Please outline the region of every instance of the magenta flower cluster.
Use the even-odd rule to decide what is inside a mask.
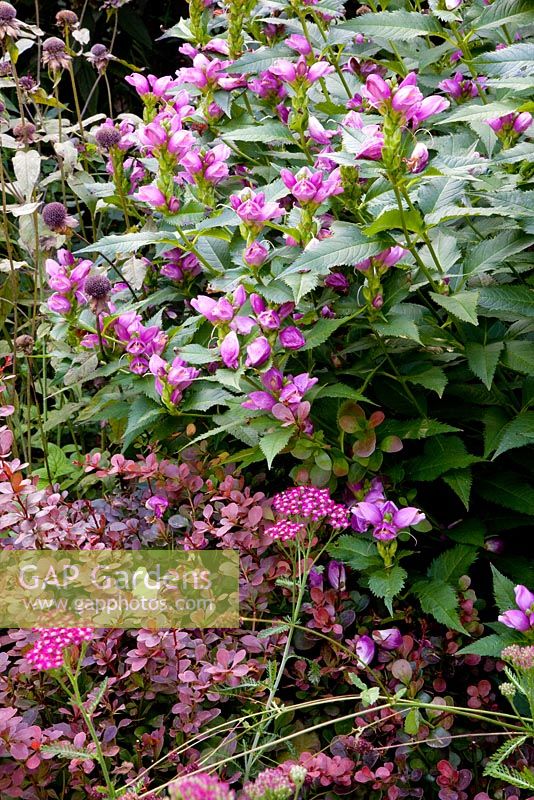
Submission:
[[[45,670],[63,667],[64,661],[64,650],[68,647],[90,641],[93,637],[93,629],[85,627],[78,627],[66,628],[62,627],[52,628],[41,628],[34,628],[34,632],[39,634],[39,638],[26,655],[26,659],[38,670]]]
[[[514,590],[517,607],[516,609],[507,610],[498,617],[499,621],[508,627],[525,633],[534,629],[534,594],[523,585],[517,585]]]
[[[276,495],[273,499],[273,509],[280,518],[267,532],[272,538],[286,540],[295,538],[306,526],[320,523],[328,525],[335,529],[340,530],[348,526],[348,511],[347,507],[334,501],[331,497],[328,489],[321,489],[314,486],[298,486],[286,490]]]

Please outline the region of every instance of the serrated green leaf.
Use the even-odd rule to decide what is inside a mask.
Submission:
[[[312,329],[305,334],[306,344],[299,350],[303,351],[312,349],[326,342],[335,331],[353,318],[351,317],[343,317],[336,319],[320,319],[316,321]]]
[[[468,453],[464,443],[460,437],[452,435],[437,436],[425,442],[424,454],[410,461],[408,467],[410,478],[416,481],[431,481],[453,470],[463,469],[480,460],[479,458]]]
[[[264,121],[259,125],[251,125],[231,130],[225,130],[221,135],[223,139],[227,139],[231,141],[250,142],[261,142],[267,145],[273,142],[282,142],[293,141],[293,138],[287,126],[275,120]]]
[[[493,565],[491,565],[493,584],[493,591],[495,603],[500,613],[516,607],[514,584],[510,579],[505,576]]]
[[[530,0],[499,0],[499,2],[483,8],[482,12],[478,18],[474,22],[474,30],[489,30],[501,27],[505,25],[514,24],[532,23],[532,5]]]
[[[448,312],[462,321],[470,323],[474,325],[478,325],[478,320],[476,311],[478,300],[478,291],[462,291],[450,296],[438,294],[439,293],[430,292],[431,297],[436,303],[444,308]]]
[[[385,322],[374,323],[374,328],[381,337],[386,338],[390,337],[408,339],[416,342],[421,343],[419,330],[416,323],[411,319],[406,316],[390,314]]]
[[[534,342],[529,340],[514,340],[505,342],[505,349],[502,358],[503,364],[513,370],[528,375],[534,375]]]
[[[383,242],[372,242],[363,236],[358,226],[352,223],[336,222],[332,224],[332,235],[320,241],[316,239],[312,240],[292,265],[284,270],[278,277],[286,282],[288,278],[302,272],[316,276],[327,275],[332,267],[350,264],[355,264],[380,252],[383,248]]]
[[[446,482],[459,498],[467,510],[469,510],[470,495],[473,481],[471,469],[468,468],[457,470],[452,470],[442,477],[445,482]]]
[[[328,548],[329,554],[334,558],[346,563],[354,569],[362,571],[374,566],[383,563],[377,552],[376,545],[373,541],[364,538],[360,535],[358,536],[345,534],[338,538],[336,542]]]
[[[294,432],[291,427],[284,428],[280,427],[274,431],[265,435],[260,438],[259,443],[260,448],[267,459],[268,467],[271,468],[274,458],[286,447]]]
[[[412,588],[412,592],[416,595],[420,603],[422,610],[432,616],[439,622],[454,630],[467,633],[462,625],[457,611],[458,605],[458,598],[456,593],[452,587],[447,583],[435,579],[417,582]]]
[[[269,636],[274,635],[288,631],[291,627],[286,623],[280,623],[282,624],[275,625],[268,628],[264,629],[257,634],[257,638],[261,639],[271,637]]]
[[[435,36],[444,35],[443,29],[436,18],[416,12],[410,12],[403,10],[385,11],[375,13],[370,13],[355,18],[338,26],[342,30],[348,30],[368,35],[374,38],[398,41],[410,41],[420,36],[434,35]]]
[[[367,688],[361,692],[361,701],[364,707],[370,707],[376,703],[380,695],[380,687],[373,687]]]
[[[478,308],[480,315],[488,316],[512,322],[523,317],[531,319],[534,315],[534,292],[529,286],[507,285],[484,287],[479,291]]]
[[[467,342],[465,351],[468,363],[471,370],[484,384],[489,391],[491,387],[501,352],[504,346],[504,342],[494,342],[487,344],[483,344],[475,342]]]
[[[228,406],[234,397],[231,393],[227,391],[221,386],[200,382],[194,384],[195,388],[189,391],[186,401],[181,405],[181,410],[186,411],[193,410],[206,411],[215,406],[220,405]]]
[[[439,367],[430,367],[419,374],[413,375],[411,374],[406,376],[406,380],[410,382],[423,386],[423,387],[436,392],[440,398],[442,396],[447,384],[447,378],[443,369]]]
[[[493,456],[494,459],[506,452],[510,450],[528,445],[534,443],[534,411],[524,411],[515,418],[507,423],[502,429],[496,442],[497,448]]]
[[[147,398],[138,396],[132,404],[123,438],[123,450],[127,449],[137,436],[151,428],[154,422],[164,414],[163,409]]]
[[[106,676],[97,690],[97,691],[85,706],[88,714],[92,715],[97,709],[107,689],[109,680]]]
[[[369,687],[362,681],[356,673],[348,673],[348,677],[350,682],[362,691],[367,691]]]
[[[80,249],[75,252],[76,255],[82,255],[96,253],[111,259],[116,258],[119,254],[124,255],[134,253],[144,247],[155,244],[165,243],[176,246],[177,241],[176,237],[172,232],[154,231],[141,231],[136,233],[114,234],[103,237],[94,243]]]
[[[471,644],[457,651],[457,655],[467,655],[471,654],[496,658],[500,657],[501,652],[507,645],[516,642],[517,638],[511,637],[507,638],[498,634],[492,634],[482,638]]]
[[[523,77],[534,73],[534,44],[530,42],[522,42],[510,45],[502,49],[484,52],[473,60],[473,65],[479,73],[489,77]]]
[[[428,570],[428,574],[429,578],[440,580],[452,584],[456,584],[459,578],[466,574],[476,558],[477,552],[475,548],[461,544],[459,544],[446,551],[433,560]]]
[[[95,760],[95,753],[90,751],[81,749],[68,744],[56,744],[54,745],[44,745],[40,748],[40,752],[45,754],[73,760],[76,759],[91,760]]]
[[[504,231],[491,238],[486,239],[467,252],[464,264],[464,274],[468,275],[486,271],[496,264],[500,264],[508,258],[526,249],[534,241],[534,237],[526,235],[519,231]],[[482,297],[486,296],[487,292],[483,291]],[[495,51],[500,53],[505,51]]]
[[[530,485],[520,476],[507,470],[507,473],[497,473],[488,478],[480,479],[477,483],[477,492],[485,499],[491,502],[524,514],[534,516],[534,486]]]
[[[352,399],[358,401],[364,401],[367,399],[360,392],[350,387],[340,383],[329,385],[321,386],[315,394],[315,400],[324,397],[329,398]]]
[[[396,435],[403,439],[423,439],[442,434],[458,432],[461,429],[436,420],[425,418],[420,418],[413,420],[386,420],[381,427],[380,431],[387,435]]]
[[[402,567],[395,565],[388,569],[380,569],[373,572],[368,576],[368,582],[369,588],[373,594],[383,600],[391,615],[393,613],[392,602],[395,596],[399,594],[403,588],[408,574]]]
[[[368,236],[374,236],[381,232],[393,229],[403,230],[405,225],[409,231],[417,232],[421,232],[423,226],[423,222],[421,216],[417,210],[410,210],[406,211],[401,215],[400,209],[392,209],[384,212],[372,223],[364,228],[364,233]]]

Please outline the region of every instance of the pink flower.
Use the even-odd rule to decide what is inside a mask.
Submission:
[[[417,143],[413,150],[410,157],[406,160],[406,164],[410,172],[416,174],[422,171],[427,166],[429,158],[429,153],[427,147],[421,143]]]
[[[297,350],[303,347],[306,343],[306,339],[299,329],[294,326],[288,326],[281,331],[278,338],[281,345],[283,348],[291,350]]]
[[[156,518],[161,518],[168,507],[169,506],[169,502],[167,498],[161,495],[154,495],[148,499],[145,504],[146,508],[153,512]]]
[[[261,266],[267,258],[269,253],[268,248],[260,242],[254,241],[245,250],[243,256],[245,263],[249,266]]]
[[[239,362],[240,347],[238,338],[234,331],[230,331],[224,338],[221,344],[220,349],[221,357],[225,366],[231,369],[237,369]]]
[[[246,225],[255,230],[260,230],[266,221],[280,217],[283,213],[282,207],[277,203],[273,201],[267,202],[264,193],[254,193],[251,189],[245,188],[239,194],[230,196],[230,202],[231,206]]]
[[[246,366],[258,367],[265,363],[271,357],[271,347],[269,342],[265,337],[260,336],[247,346],[247,353]]]
[[[300,34],[292,34],[284,40],[284,45],[296,51],[300,54],[304,56],[312,54],[312,48],[306,37]]]
[[[425,519],[425,515],[414,507],[407,507],[399,509],[392,501],[379,501],[375,503],[364,501],[357,504],[352,508],[352,527],[361,532],[366,531],[369,527],[373,527],[373,536],[380,541],[388,541],[396,538],[399,532],[419,523]]]
[[[294,175],[290,170],[284,168],[280,170],[280,175],[286,187],[290,190],[295,198],[303,205],[310,204],[318,206],[326,199],[331,196],[337,195],[343,192],[340,172],[339,168],[333,170],[331,174],[327,177],[321,172],[312,172],[308,167],[304,167]]]
[[[38,640],[26,655],[27,661],[40,671],[62,667],[64,663],[64,650],[73,645],[79,645],[85,641],[90,641],[93,637],[94,633],[91,628],[82,627],[60,628],[35,628],[34,631],[40,635]]]
[[[523,585],[517,585],[515,588],[515,598],[518,609],[509,610],[498,616],[498,620],[508,627],[524,632],[534,627],[534,594]]]
[[[398,628],[388,628],[390,629],[378,630],[373,631],[372,636],[373,640],[381,647],[386,650],[392,650],[397,649],[403,645],[403,638]]]
[[[375,652],[375,645],[373,641],[369,636],[363,635],[356,637],[355,651],[358,658],[359,666],[367,666],[373,659]]]
[[[305,85],[309,85],[331,73],[334,71],[334,67],[324,61],[320,61],[316,62],[310,66],[307,65],[305,58],[301,55],[296,63],[283,59],[277,59],[269,69],[272,74],[278,77],[283,81],[292,84],[300,83]]]
[[[163,100],[172,100],[171,90],[179,85],[179,81],[174,79],[170,76],[164,76],[159,78],[151,74],[145,77],[139,73],[135,73],[125,77],[125,81],[135,88],[138,94],[144,99],[150,96]]]

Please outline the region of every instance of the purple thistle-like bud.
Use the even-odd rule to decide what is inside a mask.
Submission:
[[[118,129],[111,125],[103,124],[95,131],[95,139],[97,143],[102,149],[107,150],[118,145],[121,140],[121,135]]]
[[[68,215],[66,207],[62,203],[54,201],[45,205],[42,210],[42,217],[44,222],[52,231],[59,232],[63,230],[66,224]]]
[[[74,27],[78,22],[78,17],[76,13],[72,11],[67,9],[63,9],[56,14],[56,23],[60,28],[67,27]]]
[[[84,289],[85,293],[94,299],[102,299],[108,295],[112,288],[112,284],[106,276],[102,275],[94,275],[88,277],[85,282]]]
[[[24,144],[28,144],[34,141],[36,131],[36,127],[33,123],[29,122],[19,122],[13,129],[13,135],[16,140]]]
[[[42,57],[43,65],[48,67],[53,72],[63,68],[68,68],[71,61],[71,57],[66,50],[66,45],[64,41],[57,37],[49,37],[43,42],[42,49]]]
[[[7,2],[0,2],[0,40],[7,36],[15,39],[20,33],[20,23],[16,18],[17,14],[16,10],[12,4]]]

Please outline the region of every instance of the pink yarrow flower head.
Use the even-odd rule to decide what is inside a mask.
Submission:
[[[294,175],[290,170],[283,168],[280,173],[282,179],[285,185],[302,205],[311,205],[317,207],[329,197],[343,193],[340,170],[336,168],[326,177],[323,172],[313,172],[307,167],[303,167]]]
[[[32,630],[40,635],[37,641],[26,655],[27,661],[38,670],[44,670],[60,668],[64,665],[64,650],[73,645],[77,646],[86,641],[90,641],[93,637],[94,633],[92,628],[82,627],[65,628],[61,627],[53,628],[43,628],[39,627]]]
[[[230,195],[230,205],[242,221],[246,228],[255,233],[259,232],[267,221],[281,217],[284,212],[283,208],[277,203],[273,201],[267,201],[264,192],[256,193],[247,187],[237,194]]]
[[[498,620],[506,626],[522,632],[525,632],[534,629],[534,594],[523,585],[518,585],[514,588],[517,609],[509,610],[498,616]]]
[[[304,56],[302,54],[296,63],[290,61],[285,59],[278,59],[273,63],[269,69],[270,72],[284,82],[292,86],[309,86],[318,80],[333,72],[335,68],[325,61],[318,61],[309,66]]]
[[[215,775],[211,775],[207,773],[200,773],[193,775],[187,775],[180,778],[169,786],[169,796],[170,800],[235,800],[235,795],[234,791],[230,789],[228,783],[222,781]]]
[[[392,501],[379,501],[375,503],[364,501],[356,504],[352,509],[352,527],[361,533],[371,528],[374,537],[380,541],[389,541],[395,539],[401,531],[419,523],[425,519],[425,514],[413,507],[398,508]]]
[[[321,489],[314,486],[298,486],[286,490],[276,495],[273,500],[272,508],[280,518],[267,532],[272,538],[286,540],[295,538],[309,525],[326,524],[337,530],[347,527],[348,523],[348,510],[346,506],[336,503],[331,497],[328,489]]]
[[[289,774],[279,768],[277,769],[266,769],[258,775],[254,782],[247,783],[244,787],[244,800],[288,800],[294,797],[296,792],[296,787]]]

